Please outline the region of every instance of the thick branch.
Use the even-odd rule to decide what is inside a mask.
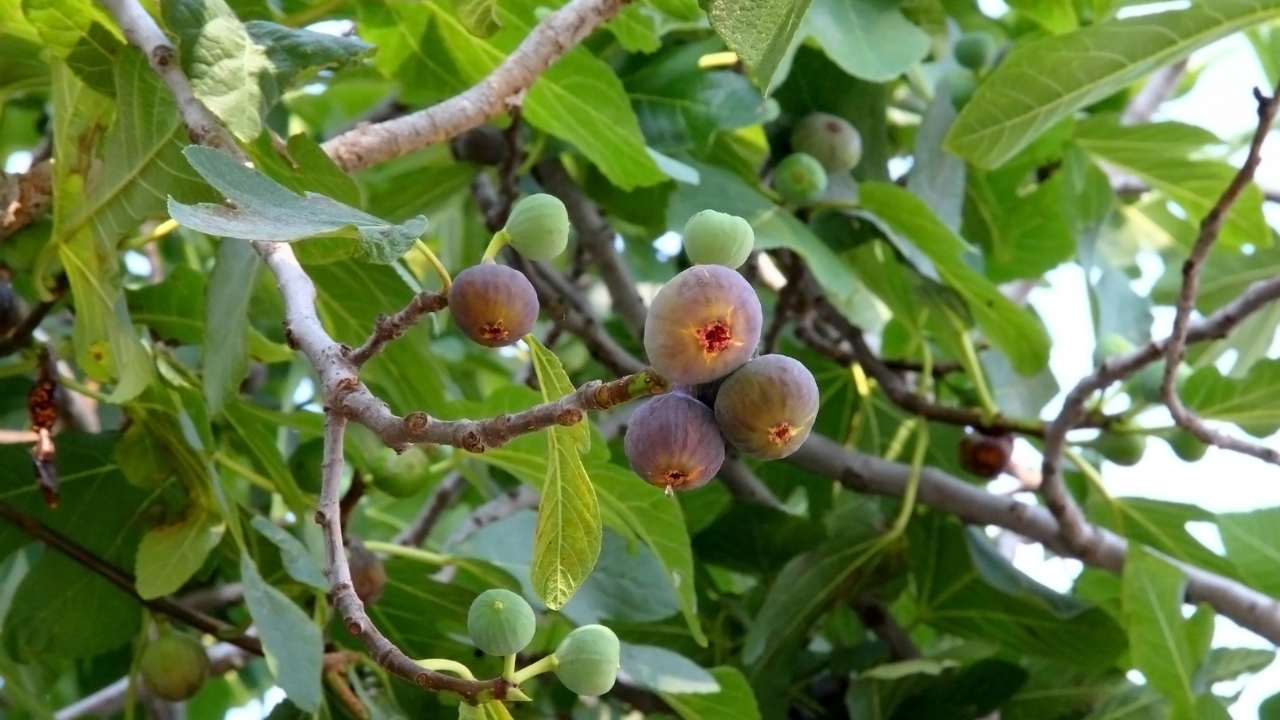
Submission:
[[[716,475],[729,491],[736,501],[764,505],[776,509],[782,509],[783,504],[760,478],[752,472],[750,468],[738,458],[727,458]]]
[[[563,55],[588,36],[597,26],[609,20],[627,4],[628,0],[573,0],[562,8],[549,14],[488,77],[462,93],[425,110],[379,123],[357,127],[324,143],[323,147],[342,169],[349,172],[361,170],[381,162],[439,143],[481,124],[507,111],[509,99],[528,89],[541,74]]]
[[[217,619],[164,598],[145,600],[138,595],[133,577],[79,544],[35,518],[4,502],[0,502],[0,517],[27,535],[43,542],[111,583],[154,612],[161,613],[203,632],[220,637],[244,650],[259,655],[263,654],[261,644],[257,638],[244,635],[236,628]]]
[[[1081,380],[1066,397],[1060,414],[1050,425],[1044,439],[1041,490],[1049,509],[1059,522],[1063,541],[1073,554],[1086,559],[1099,551],[1097,530],[1089,524],[1063,481],[1061,464],[1067,433],[1085,417],[1087,400],[1095,393],[1129,376],[1163,356],[1167,350],[1168,340],[1152,341],[1132,353],[1107,359],[1089,376]],[[1208,317],[1190,326],[1186,335],[1187,343],[1191,344],[1224,338],[1248,316],[1280,297],[1280,277],[1254,283],[1233,301]]]
[[[918,499],[921,503],[956,516],[967,523],[980,526],[993,525],[1009,529],[1043,544],[1058,553],[1079,558],[1087,564],[1116,573],[1122,572],[1129,541],[1109,531],[1099,528],[1095,551],[1087,557],[1078,555],[1062,542],[1061,529],[1050,512],[1005,496],[995,495],[934,468],[925,468],[921,474]],[[813,473],[835,478],[849,490],[898,498],[904,493],[912,469],[909,465],[892,462],[846,449],[830,439],[814,435],[788,461]],[[1274,643],[1280,643],[1280,605],[1273,599],[1239,583],[1193,566],[1179,563],[1187,578],[1186,598],[1189,603],[1207,602],[1223,615]]]
[[[577,229],[579,242],[587,249],[611,297],[614,311],[621,317],[636,338],[641,338],[648,310],[636,289],[636,281],[615,248],[617,234],[595,204],[575,182],[558,158],[552,157],[539,162],[534,170],[541,185],[564,203],[573,226]]]
[[[1220,235],[1226,216],[1239,197],[1250,184],[1261,160],[1261,150],[1280,110],[1280,84],[1268,99],[1255,90],[1258,106],[1258,124],[1245,162],[1228,187],[1202,221],[1196,242],[1182,268],[1183,284],[1176,303],[1176,313],[1172,332],[1165,350],[1166,363],[1163,376],[1162,393],[1171,415],[1177,424],[1204,442],[1255,457],[1270,463],[1280,465],[1280,451],[1219,433],[1210,428],[1193,412],[1186,408],[1179,397],[1176,381],[1178,368],[1185,355],[1188,326],[1199,290],[1201,272],[1210,250]]]
[[[322,465],[322,485],[319,505],[315,518],[323,531],[326,562],[325,573],[330,582],[332,602],[348,631],[361,639],[373,659],[391,673],[431,690],[456,692],[473,704],[488,698],[504,699],[510,684],[500,678],[486,681],[465,680],[422,668],[379,632],[367,615],[353,585],[340,527],[340,484],[344,465],[343,440],[347,419],[332,409],[326,409],[325,436],[325,453]]]

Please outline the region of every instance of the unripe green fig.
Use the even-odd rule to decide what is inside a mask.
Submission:
[[[371,461],[372,484],[378,489],[393,497],[400,498],[412,497],[426,488],[432,478],[429,471],[430,460],[424,451],[418,446],[413,446],[400,455],[390,448],[379,449]]]
[[[539,193],[523,198],[514,205],[505,227],[510,243],[520,254],[529,259],[539,261],[549,260],[561,254],[567,245],[570,226],[567,210],[562,202],[552,195]]]
[[[556,675],[567,688],[580,695],[591,696],[601,695],[610,690],[615,682],[620,663],[620,643],[613,631],[601,625],[586,625],[573,630],[560,644],[554,654],[557,660]]]
[[[793,152],[805,153],[817,159],[825,169],[831,172],[847,172],[858,164],[862,156],[862,141],[859,132],[849,122],[838,116],[820,112],[815,112],[800,120],[793,129],[791,139]]]
[[[524,649],[532,641],[536,628],[536,618],[531,607],[523,597],[505,589],[490,589],[480,594],[470,606],[467,620],[468,632],[478,648],[486,654],[497,656],[513,655]]]
[[[164,629],[159,637],[147,646],[140,660],[139,671],[145,685],[156,697],[173,702],[183,701],[195,696],[210,674],[210,663],[203,647],[196,638]]]
[[[1133,396],[1149,403],[1160,404],[1164,402],[1162,389],[1164,371],[1166,366],[1164,361],[1157,361],[1143,367],[1130,378],[1128,385],[1128,389]],[[1181,392],[1187,380],[1194,372],[1187,363],[1181,363],[1175,374],[1175,387]]]
[[[1133,352],[1136,348],[1133,342],[1118,334],[1109,334],[1097,340],[1094,353],[1094,365],[1099,365],[1106,360],[1116,356]]]
[[[786,202],[796,206],[805,206],[818,199],[826,190],[828,182],[827,171],[817,159],[806,153],[798,152],[787,156],[775,168],[773,178],[773,186]]]
[[[1166,439],[1171,448],[1178,457],[1186,462],[1195,462],[1203,458],[1207,451],[1208,445],[1186,430],[1179,428],[1172,432]]]
[[[963,34],[957,41],[953,49],[954,56],[958,64],[970,70],[977,71],[983,69],[989,65],[994,58],[997,48],[996,39],[986,32],[976,31]]]
[[[938,82],[938,88],[946,90],[956,110],[961,110],[970,101],[978,86],[977,78],[972,71],[962,68],[953,68],[945,73]]]
[[[1146,441],[1146,436],[1142,434],[1133,432],[1120,432],[1104,431],[1092,442],[1092,446],[1108,460],[1118,465],[1127,466],[1137,465],[1141,460],[1145,451]]]
[[[709,264],[721,265],[733,269],[740,267],[747,259],[754,245],[754,232],[750,224],[743,218],[713,210],[703,210],[693,215],[686,223],[683,234],[684,249],[691,262],[704,265]]]

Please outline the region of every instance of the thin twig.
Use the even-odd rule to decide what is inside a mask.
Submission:
[[[852,599],[850,605],[857,614],[863,625],[883,641],[889,649],[890,659],[894,661],[910,660],[921,656],[921,652],[912,640],[906,629],[900,625],[885,602],[871,593],[864,593]]]
[[[1208,427],[1198,415],[1185,407],[1179,395],[1176,382],[1178,368],[1185,356],[1188,327],[1199,290],[1201,273],[1210,250],[1219,237],[1228,213],[1239,197],[1250,184],[1261,161],[1262,147],[1273,126],[1280,107],[1280,84],[1269,99],[1255,88],[1254,94],[1258,104],[1258,124],[1245,162],[1217,202],[1202,221],[1197,239],[1182,269],[1183,283],[1177,301],[1173,328],[1165,350],[1166,362],[1163,375],[1162,394],[1172,417],[1177,424],[1204,442],[1280,465],[1280,451],[1220,433]]]
[[[783,504],[762,480],[751,471],[739,458],[727,458],[716,475],[729,491],[736,501],[746,503],[754,503],[768,506],[775,509],[783,509]]]
[[[263,655],[262,646],[258,639],[244,634],[236,628],[217,619],[164,598],[145,600],[138,595],[133,577],[81,545],[33,517],[5,502],[0,502],[0,517],[27,535],[43,542],[89,570],[102,577],[152,611],[163,614],[203,632],[217,636],[249,652],[259,655]]]
[[[1187,71],[1188,59],[1184,58],[1154,73],[1142,88],[1127,105],[1121,117],[1121,125],[1136,125],[1148,122],[1164,103],[1170,98]]]
[[[349,633],[360,638],[372,657],[389,672],[432,690],[456,692],[472,704],[495,698],[504,699],[510,685],[501,678],[484,681],[465,680],[422,668],[382,635],[366,614],[364,605],[356,594],[345,550],[340,523],[340,484],[344,465],[343,440],[347,419],[333,408],[326,408],[325,440],[320,501],[315,518],[323,531],[325,552],[325,573],[330,582],[332,602]]]
[[[541,496],[530,487],[522,484],[490,500],[476,508],[447,538],[443,545],[446,549],[454,547],[475,532],[486,526],[511,515],[522,509],[537,507]]]
[[[375,355],[383,350],[388,343],[402,336],[429,314],[437,312],[448,306],[448,294],[428,291],[418,292],[404,309],[392,315],[380,315],[375,322],[375,329],[369,338],[358,348],[349,353],[348,358],[352,365],[360,367]]]
[[[1081,380],[1065,397],[1061,411],[1045,432],[1040,490],[1063,535],[1062,540],[1075,556],[1087,560],[1098,551],[1098,531],[1084,517],[1083,513],[1063,481],[1061,463],[1066,444],[1066,435],[1087,415],[1086,404],[1092,395],[1135,373],[1143,367],[1164,357],[1169,340],[1153,341],[1128,354],[1108,358],[1090,375]],[[1247,317],[1280,297],[1280,277],[1253,283],[1235,299],[1208,317],[1190,325],[1186,335],[1187,343],[1192,344],[1224,338]]]
[[[420,547],[447,509],[457,501],[467,486],[466,478],[458,471],[452,471],[444,477],[434,489],[423,505],[418,514],[404,529],[392,538],[392,543],[413,547]]]
[[[11,329],[9,333],[0,338],[0,357],[10,355],[31,345],[33,335],[50,311],[58,304],[69,288],[69,283],[66,275],[60,275],[51,291],[52,295],[48,300],[41,301],[31,308],[19,324]]]
[[[561,8],[547,15],[492,73],[470,89],[424,110],[378,123],[360,126],[325,142],[323,148],[345,172],[354,172],[446,140],[508,111],[509,99],[528,89],[546,69],[585,38],[597,27],[612,18],[627,4],[628,0],[573,0]]]

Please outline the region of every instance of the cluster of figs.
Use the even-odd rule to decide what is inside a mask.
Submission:
[[[745,219],[706,209],[690,218],[683,231],[685,253],[694,264],[664,285],[651,302],[644,330],[644,345],[652,369],[675,386],[672,392],[648,400],[632,415],[625,439],[625,452],[635,473],[669,493],[701,487],[716,474],[725,460],[726,441],[740,452],[764,460],[783,458],[795,452],[809,435],[819,407],[819,391],[813,376],[798,360],[779,354],[756,356],[763,322],[762,307],[752,286],[735,270],[746,261],[754,244],[754,231]]]
[[[615,633],[603,625],[591,624],[578,627],[565,636],[552,654],[518,672],[512,672],[507,679],[519,684],[523,680],[546,671],[553,672],[565,687],[579,695],[598,696],[608,692],[614,685],[620,665],[620,643]],[[537,623],[535,614],[528,602],[518,594],[501,588],[484,591],[470,605],[467,621],[468,632],[477,648],[489,655],[507,658],[514,656],[528,646],[535,634]]]
[[[624,447],[632,467],[643,479],[672,493],[705,485],[719,470],[726,456],[726,442],[741,452],[766,461],[791,455],[807,439],[818,411],[819,391],[812,374],[797,360],[778,354],[757,355],[763,322],[762,306],[752,286],[736,270],[747,261],[754,245],[754,230],[744,218],[706,209],[692,216],[684,228],[684,249],[693,266],[679,273],[655,295],[646,319],[643,342],[652,370],[673,386],[672,392],[647,400],[630,419]],[[512,345],[531,330],[540,310],[535,289],[520,271],[492,262],[498,248],[507,244],[531,260],[549,260],[564,251],[570,224],[565,207],[556,197],[536,193],[516,203],[504,228],[496,234],[481,263],[456,275],[449,291],[449,305],[458,328],[471,340],[491,348]],[[825,139],[805,145],[825,159],[835,152],[845,170],[858,160],[857,132],[841,119],[834,142],[824,122],[815,131]]]

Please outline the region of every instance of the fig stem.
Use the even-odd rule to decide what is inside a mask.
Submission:
[[[1101,493],[1103,497],[1111,497],[1105,487],[1101,476],[1098,470],[1092,464],[1076,451],[1069,447],[1065,447],[1063,452],[1065,457],[1078,467],[1081,473],[1090,484],[1090,485]]]
[[[424,668],[429,670],[451,672],[464,679],[471,680],[476,680],[471,671],[463,664],[453,660],[438,658],[428,658],[430,659],[415,660],[416,664]]]
[[[922,471],[930,439],[928,422],[919,417],[915,446],[907,484],[904,493],[901,507],[888,536],[892,539],[896,539],[904,533],[913,513],[918,493]]]
[[[505,228],[498,230],[493,236],[482,257],[482,261],[490,261],[494,259],[503,246],[507,245],[510,241],[510,237]]]
[[[514,653],[504,657],[504,670],[502,675],[503,679],[513,683],[513,678],[516,673],[516,656]]]
[[[449,564],[453,560],[450,556],[435,553],[428,551],[387,542],[370,540],[364,542],[365,548],[373,552],[379,552],[416,561],[435,566],[441,566]]]
[[[553,671],[558,667],[559,663],[558,659],[553,653],[537,661],[514,673],[512,677],[508,678],[509,682],[519,685],[530,678],[549,671]]]
[[[985,421],[989,423],[1001,413],[992,395],[983,370],[978,358],[976,349],[969,335],[951,312],[947,312],[948,315],[957,326],[963,358],[963,363],[968,369],[978,395]]]
[[[415,243],[414,247],[423,255],[441,281],[442,285],[442,292],[447,294],[452,286],[452,279],[449,273],[437,256],[434,253],[420,238]]]

